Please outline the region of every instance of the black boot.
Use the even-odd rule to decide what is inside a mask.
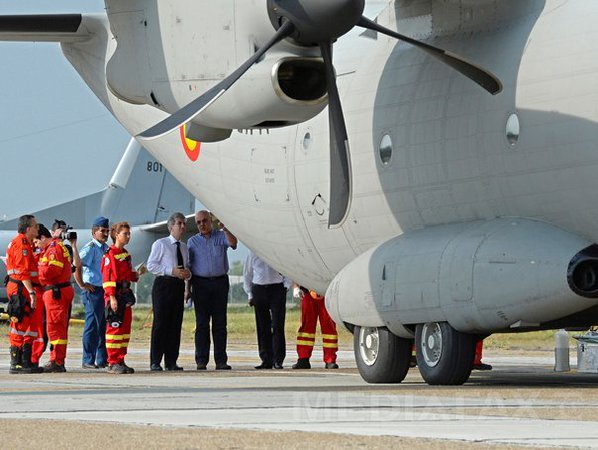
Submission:
[[[22,368],[20,358],[21,360],[21,350],[16,346],[10,346],[10,354],[11,358],[9,372],[11,374],[17,374],[22,373]]]
[[[311,365],[309,359],[307,358],[299,358],[297,362],[297,363],[292,366],[292,369],[311,369]]]
[[[36,367],[31,361],[32,348],[32,344],[23,344],[22,351],[22,373],[40,373],[44,370],[39,368],[39,366]]]

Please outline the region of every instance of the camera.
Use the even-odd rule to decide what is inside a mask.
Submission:
[[[61,235],[61,239],[66,240],[70,240],[77,239],[77,233],[74,231],[72,231],[72,227],[68,227],[68,225],[64,231],[63,231]]]

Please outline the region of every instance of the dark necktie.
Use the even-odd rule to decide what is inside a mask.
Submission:
[[[184,262],[182,253],[180,249],[180,242],[176,241],[178,242],[175,242],[176,246],[177,262],[177,266],[181,268],[185,267],[184,266]]]

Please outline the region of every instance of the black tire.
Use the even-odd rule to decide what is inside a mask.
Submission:
[[[444,321],[424,324],[418,324],[416,328],[416,340],[415,338],[417,364],[421,375],[426,382],[431,385],[461,385],[467,381],[472,372],[476,340],[476,336],[459,332]],[[431,341],[434,345],[430,348]]]
[[[354,339],[354,352],[358,370],[363,379],[369,383],[400,383],[405,377],[408,372],[412,349],[413,340],[397,337],[385,328],[373,328],[356,326],[353,333]],[[377,336],[377,346],[375,342],[368,348],[362,340],[366,332],[370,337]]]

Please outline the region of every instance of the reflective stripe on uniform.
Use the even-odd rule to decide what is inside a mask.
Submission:
[[[52,261],[49,261],[48,265],[54,265],[58,267],[62,268],[64,267],[64,263],[54,260],[50,260]]]
[[[123,340],[128,339],[130,338],[130,334],[125,334],[127,335],[106,335],[106,340]]]
[[[338,344],[336,343],[328,343],[324,342],[323,345],[324,348],[331,348],[338,349]]]
[[[36,331],[27,331],[23,334],[26,336],[38,337],[36,336],[38,336],[38,332]]]
[[[11,327],[10,330],[10,334],[13,334],[21,336],[25,336],[25,332],[16,330],[16,329]]]
[[[300,339],[297,339],[297,345],[303,345],[313,347],[315,343],[314,341],[308,341]]]
[[[122,253],[114,255],[114,258],[118,260],[120,260],[124,259],[129,256],[129,253],[125,252],[123,253]]]
[[[106,343],[106,348],[128,348],[128,342],[124,343]]]
[[[58,340],[50,341],[50,344],[55,345],[66,345],[68,344],[68,340],[66,339],[56,339]]]
[[[20,273],[19,271],[15,269],[10,269],[12,270],[8,270],[7,273],[9,275],[19,274]]]
[[[38,272],[36,271],[31,271],[30,274],[30,276],[34,277],[38,276]]]
[[[338,335],[334,334],[322,334],[322,337],[323,339],[336,340],[338,339]]]
[[[106,282],[104,282],[102,286],[103,286],[104,289],[108,287],[116,287],[116,282],[110,281]]]
[[[297,336],[300,337],[310,338],[315,339],[316,334],[299,332]]]

